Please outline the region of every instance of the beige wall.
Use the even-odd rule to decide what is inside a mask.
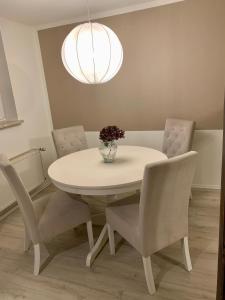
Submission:
[[[100,130],[104,125],[115,124],[127,130],[158,130],[163,128],[166,117],[176,117],[196,120],[198,129],[217,129],[222,128],[224,87],[225,87],[225,0],[187,0],[176,4],[105,18],[98,21],[113,29],[121,40],[124,50],[124,60],[121,70],[115,78],[106,84],[97,86],[90,86],[79,83],[68,74],[62,64],[60,56],[61,46],[66,35],[73,28],[74,24],[39,31],[39,36],[54,126],[56,128],[64,127],[76,124],[83,124],[86,130]]]

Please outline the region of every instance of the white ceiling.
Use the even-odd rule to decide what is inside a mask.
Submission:
[[[59,23],[68,20],[84,19],[87,14],[87,0],[0,0],[0,17],[9,19],[31,25],[36,26],[42,26],[49,27],[53,24]],[[183,0],[89,0],[89,5],[92,16],[104,16],[104,12],[107,15],[112,15],[122,12],[130,11],[155,6],[181,1]]]

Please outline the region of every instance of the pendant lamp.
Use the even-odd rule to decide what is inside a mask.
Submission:
[[[82,83],[91,84],[98,84],[107,82],[115,76],[121,67],[123,59],[123,48],[116,34],[108,27],[102,24],[89,21],[89,22],[76,26],[66,37],[63,43],[61,53],[63,64],[69,74]]]

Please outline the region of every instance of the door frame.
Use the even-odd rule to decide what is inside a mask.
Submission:
[[[224,221],[225,213],[225,104],[224,106],[224,110],[223,139],[222,166],[221,187],[221,192],[220,213],[220,217],[219,238],[219,247],[218,262],[218,266],[217,287],[217,295],[216,300],[225,300],[225,247],[225,219]]]

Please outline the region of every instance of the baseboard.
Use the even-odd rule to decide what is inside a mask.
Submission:
[[[0,212],[0,222],[12,213],[18,208],[18,206],[16,202],[13,203],[6,208]]]
[[[50,180],[46,179],[46,181],[40,186],[31,191],[30,194],[32,198],[39,194],[39,193],[45,189],[50,186],[51,183]]]
[[[197,184],[193,184],[192,187],[193,189],[197,189],[212,190],[216,190],[220,191],[221,187],[218,185],[205,185]]]

